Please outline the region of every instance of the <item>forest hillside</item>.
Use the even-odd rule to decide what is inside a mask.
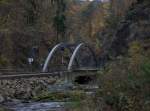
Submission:
[[[59,42],[76,43],[84,42],[90,44],[95,50],[98,59],[100,59],[104,56],[108,56],[107,51],[112,49],[114,55],[123,54],[128,45],[124,42],[130,41],[130,39],[134,40],[137,38],[142,38],[137,36],[137,33],[140,37],[138,30],[142,31],[142,29],[138,29],[138,26],[144,27],[145,21],[141,18],[146,19],[148,13],[148,9],[143,5],[136,8],[133,7],[137,4],[137,0],[124,0],[120,1],[114,0],[106,0],[102,1],[98,0],[91,1],[85,0],[84,1],[78,0],[64,0],[60,1],[48,0],[23,0],[0,0],[0,49],[0,67],[28,68],[28,63],[27,58],[30,57],[32,49],[36,50],[35,51],[35,66],[36,68],[40,67],[36,64],[42,64],[50,49]],[[147,36],[149,31],[144,29],[144,32],[140,32],[142,33],[147,33]],[[127,14],[128,10],[133,10],[129,13]],[[145,7],[145,10],[139,10]],[[115,47],[118,43],[119,47]],[[137,17],[140,16],[140,18]]]
[[[6,102],[13,102],[19,104],[18,100],[22,105],[27,103],[36,104],[39,108],[39,103],[45,101],[49,100],[50,102],[55,101],[66,101],[71,100],[71,103],[75,101],[75,104],[69,105],[70,108],[63,111],[150,111],[150,0],[0,0],[0,69],[9,69],[13,70],[22,69],[26,72],[32,71],[30,72],[40,73],[43,64],[50,50],[57,44],[61,42],[72,44],[78,44],[82,42],[86,43],[93,49],[98,68],[94,73],[96,78],[94,81],[96,82],[97,89],[92,93],[84,91],[81,87],[86,88],[86,86],[77,84],[74,82],[72,90],[69,83],[67,83],[68,87],[63,89],[63,93],[51,93],[49,90],[60,88],[65,88],[59,84],[63,81],[58,77],[50,77],[36,78],[38,77],[32,78],[14,79],[4,80],[6,74],[0,71],[0,75],[3,79],[0,80],[0,110],[5,111],[1,105]],[[86,71],[85,76],[74,80],[82,82],[88,81],[90,72]],[[34,61],[32,65],[28,63],[28,58],[32,57]],[[55,85],[55,82],[58,87],[48,87],[51,85]],[[65,86],[66,84],[66,77],[62,77],[65,79]],[[65,91],[70,88],[70,92]],[[7,76],[13,77],[13,75],[6,75]],[[69,73],[73,74],[75,73],[70,71]],[[61,51],[65,51],[62,47]],[[20,101],[23,97],[24,101]],[[64,62],[63,56],[61,59]],[[14,72],[9,73],[14,75]],[[26,111],[21,109],[19,111]],[[86,52],[85,55],[89,55]],[[41,111],[47,111],[46,109]],[[76,90],[73,89],[75,86]],[[82,53],[84,56],[84,51]],[[28,111],[33,111],[32,109]]]

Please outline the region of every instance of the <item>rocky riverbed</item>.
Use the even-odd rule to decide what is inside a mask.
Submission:
[[[17,99],[28,100],[34,97],[42,92],[43,92],[48,90],[48,86],[51,85],[55,84],[58,78],[56,77],[50,78],[52,77],[43,77],[37,78],[33,77],[35,78],[24,78],[20,79],[6,80],[0,80],[0,103],[6,102],[9,101],[14,101],[12,100]]]
[[[66,103],[71,102],[77,102],[81,101],[85,99],[87,95],[91,95],[91,91],[93,92],[95,88],[96,87],[82,86],[83,85],[80,86],[73,84],[69,82],[69,83],[65,81],[66,79],[58,77],[35,77],[31,78],[26,78],[16,79],[0,80],[0,111],[66,111]],[[89,90],[90,88],[90,92],[89,94]]]

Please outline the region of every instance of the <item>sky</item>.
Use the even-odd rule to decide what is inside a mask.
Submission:
[[[105,2],[110,0],[98,0],[96,1],[100,1]],[[83,1],[88,1],[86,0],[80,0]],[[93,0],[88,0],[91,1],[95,1]]]

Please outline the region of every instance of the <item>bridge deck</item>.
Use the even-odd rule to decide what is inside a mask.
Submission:
[[[56,76],[61,76],[65,73],[67,73],[71,72],[66,70],[62,71],[57,71],[44,73],[38,72],[17,72],[16,70],[16,73],[13,69],[13,71],[11,70],[2,70],[4,71],[0,71],[0,79],[9,79],[20,78],[24,78],[39,77],[44,77],[53,76],[51,77]],[[83,68],[77,68],[70,71],[72,72],[95,72],[99,70],[99,68],[93,68],[81,67]],[[10,71],[12,72],[9,72]]]
[[[73,71],[97,71],[101,69],[97,68],[89,68],[83,67],[85,68],[81,68],[73,69]]]

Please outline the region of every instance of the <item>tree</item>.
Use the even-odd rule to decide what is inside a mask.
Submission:
[[[53,21],[54,22],[53,25],[56,31],[57,39],[56,41],[59,42],[57,41],[61,41],[67,39],[63,37],[65,37],[66,27],[65,22],[66,18],[65,15],[66,5],[66,1],[64,0],[52,0],[52,4],[56,7],[55,14]]]

